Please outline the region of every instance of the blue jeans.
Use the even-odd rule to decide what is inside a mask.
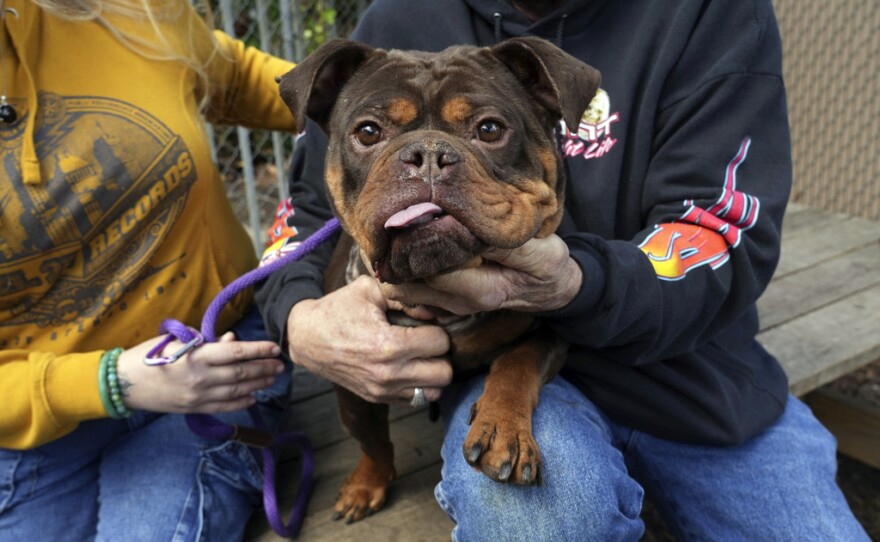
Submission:
[[[23,451],[0,449],[0,542],[11,542],[46,540],[131,542],[184,541],[204,541],[208,542],[241,540],[249,517],[261,503],[262,477],[259,455],[240,443],[209,441],[196,436],[186,426],[184,416],[138,411],[126,420],[100,419],[83,423],[71,434],[34,449]],[[288,369],[271,388],[257,393],[258,403],[268,424],[276,428],[284,421],[291,373],[289,362]],[[233,328],[240,340],[266,339],[259,316],[254,310]],[[240,411],[216,416],[226,422],[254,426],[248,412]]]
[[[544,386],[532,424],[544,463],[543,486],[525,487],[496,483],[466,464],[462,451],[470,406],[482,394],[483,378],[477,378],[445,391],[440,405],[446,424],[442,477],[434,492],[439,503],[456,524],[451,536],[454,541],[637,541],[644,532],[644,524],[639,517],[644,490],[652,496],[662,516],[679,541],[868,541],[867,535],[850,510],[836,482],[836,441],[800,400],[790,396],[784,415],[771,427],[742,445],[727,447],[691,445],[662,440],[612,422],[578,390],[560,376]]]

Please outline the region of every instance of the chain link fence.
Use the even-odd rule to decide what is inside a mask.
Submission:
[[[880,221],[880,46],[880,2],[855,0],[773,0],[784,41],[784,68],[788,93],[794,156],[793,201]],[[278,56],[298,61],[329,38],[348,35],[371,0],[213,0],[217,26],[231,35]],[[212,126],[216,159],[225,177],[230,198],[240,220],[248,227],[258,251],[262,248],[278,202],[286,196],[287,168],[294,144],[292,135]]]
[[[323,42],[334,37],[348,35],[353,29],[361,13],[365,10],[370,0],[211,0],[216,27],[248,44],[283,58],[299,61]],[[229,196],[237,216],[248,229],[259,253],[267,240],[266,232],[272,223],[276,206],[287,194],[287,171],[294,144],[294,135],[223,126],[208,126],[213,142],[213,153],[223,175]]]

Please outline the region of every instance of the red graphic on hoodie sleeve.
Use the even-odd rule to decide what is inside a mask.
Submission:
[[[270,245],[296,236],[298,232],[296,228],[290,224],[291,219],[296,214],[290,198],[286,198],[277,206],[275,214],[275,220],[268,232],[269,241]]]
[[[295,214],[291,199],[287,198],[279,204],[276,209],[275,220],[272,226],[268,231],[269,243],[261,258],[260,267],[269,264],[295,249],[301,244],[299,239],[295,239],[299,233],[297,228],[293,226],[291,222]]]
[[[652,263],[659,278],[666,280],[680,280],[691,270],[708,264],[715,270],[729,260],[729,248],[734,248],[740,244],[742,232],[753,227],[759,217],[760,201],[755,197],[736,190],[736,174],[739,167],[746,159],[751,141],[747,136],[743,141],[736,155],[727,166],[722,193],[718,200],[708,209],[699,208],[692,200],[685,201],[688,210],[675,222],[656,225],[654,230],[639,246]]]
[[[680,280],[691,270],[704,265],[710,265],[714,269],[724,264],[729,257],[726,243],[723,237],[711,230],[691,224],[683,223],[660,224],[639,247],[645,252],[659,277],[666,280]]]

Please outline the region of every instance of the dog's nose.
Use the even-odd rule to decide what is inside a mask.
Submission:
[[[413,166],[422,173],[426,173],[430,170],[431,166],[435,166],[440,169],[457,164],[461,161],[461,155],[450,143],[443,141],[426,142],[420,141],[416,141],[407,145],[399,151],[399,158],[401,162]]]

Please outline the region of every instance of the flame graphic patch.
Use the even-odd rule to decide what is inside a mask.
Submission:
[[[708,209],[699,208],[691,199],[684,202],[687,209],[676,222],[655,225],[655,230],[638,246],[648,257],[660,279],[667,280],[681,280],[690,270],[706,265],[716,269],[729,260],[729,249],[739,245],[743,232],[753,227],[759,217],[760,203],[758,198],[736,190],[736,176],[738,168],[746,159],[751,142],[751,138],[745,137],[737,153],[725,169],[725,177],[721,197]]]

